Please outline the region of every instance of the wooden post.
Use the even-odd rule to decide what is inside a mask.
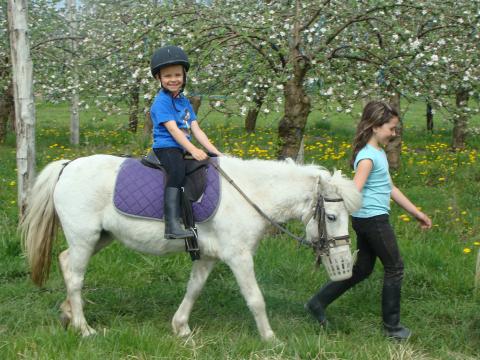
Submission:
[[[28,35],[27,19],[28,9],[26,0],[8,0],[8,18],[10,37],[11,59],[15,109],[16,147],[17,180],[19,216],[23,217],[26,206],[26,198],[35,176],[35,105],[34,103],[32,73],[33,69],[32,62],[30,55],[30,45]]]
[[[71,44],[71,53],[70,57],[72,69],[71,69],[73,90],[72,91],[70,100],[71,104],[70,113],[70,143],[73,145],[78,145],[79,143],[80,130],[79,109],[79,101],[80,103],[79,94],[79,78],[77,62],[77,50],[78,46],[76,37],[78,25],[77,22],[77,17],[76,0],[67,0],[67,19],[70,35],[72,37]]]
[[[475,281],[475,287],[476,291],[479,291],[480,289],[480,248],[479,248],[477,256],[476,268]]]

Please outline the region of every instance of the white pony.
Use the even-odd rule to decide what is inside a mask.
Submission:
[[[55,161],[47,165],[39,175],[31,192],[25,217],[21,224],[22,235],[31,270],[31,277],[39,287],[48,279],[53,241],[59,219],[69,247],[59,255],[60,264],[67,290],[67,296],[61,307],[64,326],[70,324],[84,336],[95,334],[95,330],[89,326],[84,316],[81,291],[88,262],[92,256],[111,242],[114,238],[133,250],[156,255],[184,251],[184,240],[163,239],[164,222],[130,217],[117,212],[113,204],[113,191],[118,170],[125,158],[106,155],[94,155],[77,159],[65,166],[66,160]],[[325,203],[326,229],[330,236],[348,235],[348,213],[358,208],[361,202],[361,196],[351,180],[346,179],[337,170],[332,176],[327,170],[315,165],[302,166],[289,161],[243,160],[231,157],[220,157],[218,164],[248,197],[255,204],[274,221],[282,223],[292,219],[300,219],[305,223],[308,242],[318,238],[318,217],[313,216],[319,198],[340,198],[344,201]],[[191,332],[188,321],[195,301],[199,295],[215,263],[220,259],[229,266],[254,317],[261,337],[266,340],[275,339],[266,314],[265,303],[255,277],[253,255],[269,223],[252,206],[229,182],[222,178],[220,204],[213,218],[204,223],[198,224],[199,244],[201,259],[193,262],[185,296],[172,320],[173,332],[180,336],[188,336]]]

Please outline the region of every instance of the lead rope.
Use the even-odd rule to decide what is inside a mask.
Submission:
[[[301,238],[292,233],[284,227],[279,224],[272,219],[266,214],[251,200],[249,198],[239,187],[232,178],[228,176],[225,172],[216,162],[211,161],[209,163],[237,190],[251,206],[264,218],[269,222],[276,228],[296,240],[301,245],[311,246],[311,244],[306,241],[304,236]]]

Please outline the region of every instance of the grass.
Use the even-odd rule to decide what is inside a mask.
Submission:
[[[480,345],[480,327],[479,296],[473,290],[475,256],[478,249],[480,174],[478,153],[479,139],[471,138],[465,151],[450,152],[451,125],[437,115],[435,133],[427,134],[424,130],[424,104],[416,103],[410,106],[404,118],[406,128],[401,170],[393,175],[395,183],[418,205],[433,218],[435,225],[431,231],[423,232],[398,207],[393,206],[391,216],[399,241],[406,268],[402,306],[402,321],[414,331],[413,339],[403,345],[385,340],[380,331],[380,298],[382,271],[380,263],[370,278],[345,294],[328,308],[331,327],[321,330],[303,309],[303,303],[327,280],[324,269],[315,272],[313,256],[308,249],[298,249],[294,241],[282,235],[267,237],[260,246],[255,261],[257,278],[264,295],[272,327],[283,343],[279,345],[263,343],[259,338],[255,323],[227,266],[218,263],[194,308],[190,322],[194,333],[189,339],[179,339],[172,334],[170,321],[183,296],[191,265],[186,253],[155,257],[135,253],[115,243],[93,258],[87,272],[84,293],[86,318],[100,335],[85,340],[72,330],[64,331],[58,322],[59,307],[65,296],[64,285],[56,263],[46,286],[39,290],[30,282],[16,231],[15,139],[11,134],[0,148],[0,359],[354,359],[476,359]],[[68,145],[68,108],[64,105],[38,104],[37,163],[39,169],[52,160],[101,153],[141,155],[149,145],[148,139],[128,133],[126,116],[105,116],[92,110],[82,113],[82,143],[78,148]],[[305,160],[351,172],[348,168],[349,145],[357,115],[317,112],[311,115],[305,138]],[[222,151],[244,157],[275,158],[277,113],[259,119],[257,132],[250,136],[243,132],[241,118],[212,115],[202,121],[202,126]],[[61,236],[54,250],[54,257],[66,246]],[[295,222],[289,227],[299,234],[302,230]],[[472,119],[473,127],[480,123],[479,117]]]

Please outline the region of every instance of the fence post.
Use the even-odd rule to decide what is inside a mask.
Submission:
[[[475,290],[478,291],[480,290],[480,247],[478,250],[476,266],[475,281]]]

